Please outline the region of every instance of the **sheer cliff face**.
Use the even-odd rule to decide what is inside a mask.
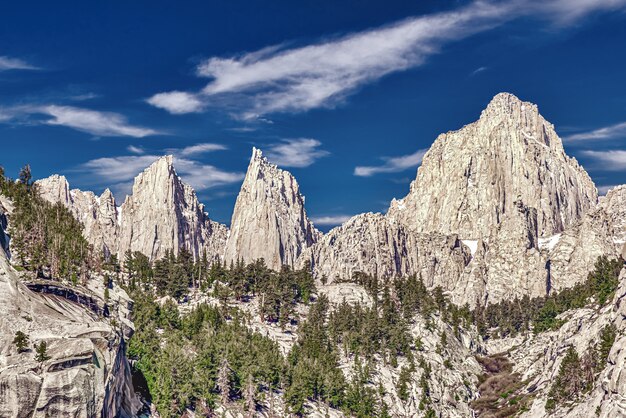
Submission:
[[[122,254],[127,250],[142,252],[154,260],[163,257],[168,249],[178,253],[181,248],[186,248],[197,258],[201,257],[205,250],[209,259],[219,259],[227,236],[227,227],[210,220],[204,210],[204,206],[200,204],[193,189],[179,178],[174,169],[171,155],[161,158],[136,177],[133,187],[132,195],[128,196],[121,208],[119,243],[119,253]]]
[[[298,184],[291,174],[278,168],[263,157],[260,150],[254,149],[247,173],[236,201],[231,223],[231,228],[225,252],[226,262],[242,259],[248,263],[262,257],[270,268],[279,269],[284,265],[294,266],[299,254],[318,240],[321,234],[317,231],[307,216],[304,206],[304,198],[300,193]]]
[[[10,265],[4,253],[0,250],[0,417],[103,417],[107,418],[135,416],[139,405],[132,386],[130,367],[125,355],[125,344],[118,326],[81,305],[59,296],[33,292],[20,282],[16,272]],[[18,353],[12,340],[18,330],[29,336],[29,350]],[[41,363],[35,361],[34,345],[46,342],[49,359]],[[120,315],[116,320],[123,323],[129,323]]]
[[[165,156],[158,160],[135,178],[132,193],[120,207],[116,207],[115,199],[108,189],[98,198],[91,192],[70,189],[66,179],[61,176],[53,176],[36,182],[43,197],[52,202],[60,202],[69,208],[72,212],[85,226],[85,235],[96,251],[102,250],[106,253],[115,253],[121,258],[127,250],[142,252],[153,260],[163,257],[167,250],[172,250],[176,253],[184,247],[199,259],[205,251],[209,260],[220,260],[228,233],[226,226],[210,220],[196,196],[195,191],[178,177],[173,166],[171,156]]]
[[[553,126],[540,115],[536,105],[522,101],[509,93],[499,93],[482,113],[479,120],[456,131],[440,135],[426,154],[408,195],[403,200],[393,201],[388,215],[419,232],[457,233],[464,239],[487,238],[493,225],[499,224],[508,213],[513,212],[516,200],[536,210],[539,236],[548,236],[560,232],[580,219],[585,212],[597,203],[597,191],[589,176],[575,160],[567,156]]]
[[[589,176],[577,162],[566,155],[552,125],[545,121],[533,104],[521,101],[512,95],[504,93],[497,95],[482,113],[479,120],[459,130],[439,136],[426,155],[408,195],[403,199],[393,201],[387,215],[371,214],[359,215],[331,231],[305,253],[301,261],[310,260],[317,276],[325,275],[331,280],[348,279],[356,270],[385,277],[419,273],[429,287],[442,286],[456,303],[492,302],[524,295],[539,296],[551,290],[566,287],[584,279],[599,255],[616,255],[614,241],[618,243],[626,237],[626,222],[615,233],[613,224],[621,222],[626,194],[619,187],[603,200],[604,209],[596,209],[597,191]]]

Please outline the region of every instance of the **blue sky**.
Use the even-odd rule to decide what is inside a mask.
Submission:
[[[474,121],[495,93],[507,91],[538,104],[542,114],[556,126],[568,152],[581,162],[601,189],[626,182],[626,0],[391,1],[227,1],[190,2],[141,1],[79,2],[15,2],[3,5],[0,23],[0,164],[13,176],[24,163],[31,163],[36,179],[58,172],[67,176],[72,186],[100,193],[110,186],[121,201],[135,175],[159,155],[173,152],[180,175],[195,187],[213,219],[227,223],[253,146],[261,148],[275,162],[294,173],[306,198],[308,212],[323,230],[351,215],[367,211],[385,211],[391,198],[405,196],[424,152],[439,134]]]

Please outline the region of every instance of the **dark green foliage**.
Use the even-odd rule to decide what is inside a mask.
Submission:
[[[16,347],[19,354],[20,352],[27,351],[26,350],[28,346],[28,342],[29,338],[26,334],[21,331],[17,331],[14,338],[13,343]]]
[[[34,272],[40,276],[47,272],[52,278],[71,280],[77,282],[79,277],[85,281],[91,260],[91,249],[82,234],[83,228],[82,224],[74,218],[67,208],[60,203],[52,204],[40,197],[36,187],[31,183],[30,166],[25,166],[20,173],[20,182],[15,182],[3,176],[0,180],[0,192],[13,200],[14,208],[11,220],[12,249],[22,267]]]
[[[162,308],[143,293],[136,292],[132,295],[135,301],[134,321],[137,330],[129,345],[129,356],[137,360],[136,366],[145,375],[154,402],[163,417],[180,416],[185,408],[202,405],[212,406],[222,390],[217,383],[220,367],[225,361],[228,366],[229,396],[236,401],[242,400],[246,383],[250,378],[264,388],[278,388],[285,363],[274,342],[248,330],[242,323],[242,319],[236,316],[233,321],[226,321],[219,308],[201,304],[188,315],[180,317],[174,304],[166,304]],[[162,336],[156,330],[163,329]]]
[[[602,330],[600,336],[600,340],[598,346],[598,360],[600,364],[604,365],[608,358],[611,349],[615,341],[617,334],[617,330],[615,324],[605,325]]]
[[[407,367],[403,367],[400,372],[398,380],[396,384],[396,391],[400,399],[404,402],[408,401],[409,395],[409,383],[411,379],[411,369]]]
[[[41,363],[51,358],[47,355],[47,343],[43,340],[40,344],[36,345],[35,346],[36,355],[35,358],[36,361]]]
[[[472,313],[473,321],[482,335],[498,336],[502,337],[514,335],[532,330],[536,333],[557,329],[563,324],[556,316],[566,311],[587,306],[594,302],[602,306],[610,301],[617,287],[619,274],[624,264],[623,259],[612,259],[602,256],[596,261],[594,271],[589,274],[586,281],[544,297],[530,298],[526,296],[520,299],[506,300],[484,307],[479,305]]]
[[[561,363],[558,374],[553,384],[549,393],[549,399],[553,399],[556,404],[562,403],[566,401],[573,401],[581,394],[588,384],[584,379],[582,371],[582,362],[575,348],[570,345]]]

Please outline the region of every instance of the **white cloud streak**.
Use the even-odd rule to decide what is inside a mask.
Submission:
[[[39,68],[28,63],[23,60],[17,58],[13,58],[5,56],[0,56],[0,71],[17,70],[35,70],[39,69]]]
[[[59,125],[68,127],[98,136],[127,136],[141,138],[147,136],[160,134],[155,130],[131,125],[127,122],[125,117],[119,114],[110,112],[102,112],[68,106],[49,105],[40,108],[40,112],[48,115],[53,118],[45,122],[51,125]]]
[[[605,171],[621,171],[626,170],[626,150],[608,150],[604,151],[586,150],[581,152],[581,154],[592,159],[597,163],[599,163],[597,169]]]
[[[134,178],[142,171],[162,156],[150,153],[150,155],[135,155],[97,158],[89,161],[78,167],[78,171],[86,174],[91,178],[98,178],[101,184],[112,185],[111,188],[118,197],[130,191]],[[174,166],[177,172],[185,182],[189,184],[197,191],[202,191],[238,182],[243,179],[244,174],[240,172],[231,172],[222,170],[214,166],[189,158],[191,154],[183,156],[182,151],[191,147],[166,150],[174,155]],[[143,149],[131,146],[128,151],[135,152]]]
[[[386,162],[384,164],[377,166],[359,166],[355,167],[354,174],[356,176],[368,177],[376,174],[400,172],[410,168],[416,167],[421,163],[424,156],[428,149],[420,149],[414,153],[407,155],[396,157],[385,157],[381,158]]]
[[[141,155],[145,153],[145,150],[141,147],[139,146],[129,145],[127,148],[128,151],[134,154]]]
[[[43,121],[37,121],[49,125],[64,126],[96,136],[109,136],[113,137],[124,136],[139,138],[154,135],[161,135],[165,133],[152,129],[130,124],[124,116],[118,113],[97,111],[73,106],[47,105],[26,105],[0,109],[0,122],[9,122],[20,117],[27,117],[35,115],[45,115],[51,117]]]
[[[577,141],[596,140],[600,140],[620,138],[626,138],[626,122],[622,122],[620,123],[604,127],[589,131],[574,134],[563,137],[564,141]]]
[[[318,159],[331,154],[327,151],[319,149],[321,142],[315,139],[307,138],[298,138],[296,139],[286,139],[279,143],[269,146],[265,154],[268,160],[279,166],[286,167],[306,167],[311,165]]]
[[[330,107],[341,101],[352,92],[389,74],[423,65],[429,57],[439,52],[447,44],[493,28],[520,17],[539,17],[558,25],[568,25],[593,12],[622,9],[626,4],[626,0],[512,0],[500,2],[477,0],[467,5],[450,11],[411,18],[383,27],[364,31],[304,46],[287,49],[281,45],[231,57],[211,57],[197,67],[198,76],[212,78],[200,92],[189,93],[176,91],[156,94],[147,102],[176,114],[200,111],[204,106],[219,105],[239,108],[239,117],[250,119],[272,112],[299,112],[321,107]]]
[[[340,225],[344,223],[350,219],[353,215],[330,215],[326,216],[312,217],[311,220],[315,225],[327,226],[331,226]]]
[[[201,143],[190,146],[186,147],[174,152],[174,154],[178,153],[179,155],[187,157],[202,154],[209,152],[218,151],[227,149],[227,147],[221,144],[213,143]]]

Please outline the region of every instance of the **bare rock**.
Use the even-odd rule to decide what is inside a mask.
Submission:
[[[268,162],[263,156],[261,151],[255,148],[233,212],[230,234],[226,245],[225,258],[227,262],[242,259],[247,263],[263,257],[269,267],[278,270],[283,265],[294,266],[297,259],[302,252],[317,241],[321,235],[308,218],[304,206],[305,200],[294,177],[289,173]]]
[[[455,131],[440,135],[426,154],[408,195],[404,199],[392,201],[388,215],[419,232],[457,233],[464,239],[477,239],[489,236],[492,226],[500,223],[506,214],[515,210],[515,202],[520,200],[525,206],[536,209],[539,235],[545,236],[560,232],[581,218],[597,202],[597,191],[591,179],[576,160],[567,156],[553,126],[540,115],[536,105],[522,101],[507,92],[496,95],[477,121]]]
[[[209,219],[204,207],[198,200],[192,187],[184,183],[175,172],[172,156],[166,156],[159,159],[135,178],[131,196],[127,197],[121,208],[119,247],[120,255],[128,250],[142,252],[152,260],[162,258],[169,249],[176,254],[183,248],[189,250],[196,259],[201,257],[205,250],[210,261],[220,259],[228,232],[225,226]]]

